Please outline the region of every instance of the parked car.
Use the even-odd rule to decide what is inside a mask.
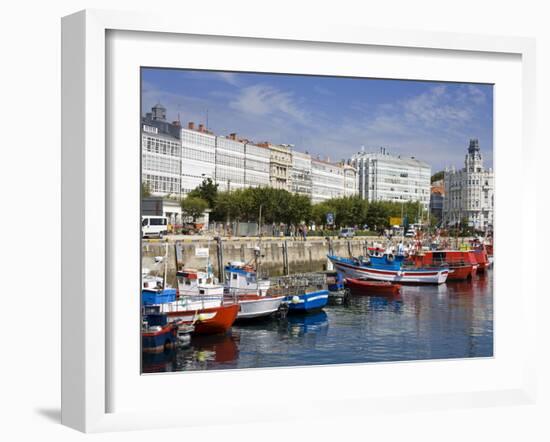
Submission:
[[[145,238],[153,236],[157,236],[162,239],[162,236],[167,234],[168,228],[167,226],[168,224],[167,218],[163,216],[142,216],[142,237]]]
[[[355,232],[353,228],[341,228],[338,235],[339,238],[351,238],[355,236]]]

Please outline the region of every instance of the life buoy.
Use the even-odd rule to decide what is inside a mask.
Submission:
[[[387,257],[387,261],[389,262],[393,262],[394,260],[394,255],[392,254],[388,254]]]

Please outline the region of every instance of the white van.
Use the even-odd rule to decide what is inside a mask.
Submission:
[[[157,236],[162,239],[162,236],[167,234],[167,218],[163,216],[142,216],[142,237],[144,238],[153,236]]]

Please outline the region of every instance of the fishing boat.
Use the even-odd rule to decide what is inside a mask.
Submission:
[[[345,286],[344,281],[343,275],[339,272],[333,270],[331,271],[324,271],[325,277],[326,275],[327,288],[329,292],[329,303],[336,304],[340,304],[344,302],[348,299],[350,290]]]
[[[477,260],[472,251],[448,250],[437,250],[433,251],[421,251],[414,255],[408,257],[408,261],[418,266],[439,266],[443,264],[448,264],[450,270],[446,281],[454,281],[471,279],[476,273],[478,266]]]
[[[485,273],[488,269],[490,265],[488,255],[486,249],[484,245],[480,245],[473,248],[472,252],[476,259],[478,264],[477,271],[479,273]]]
[[[376,281],[364,279],[346,278],[346,286],[350,288],[354,294],[361,294],[379,296],[394,296],[399,294],[402,286],[388,281]]]
[[[141,295],[142,317],[142,326],[141,330],[142,342],[142,351],[145,353],[154,353],[171,350],[178,341],[178,324],[174,322],[169,321],[166,314],[161,313],[161,305],[176,301],[176,289],[166,286],[165,277],[162,277],[150,274],[148,270],[144,269],[142,273],[142,290]]]
[[[175,345],[177,341],[177,324],[168,321],[166,314],[162,314],[157,312],[144,312],[142,315],[142,327],[141,331],[142,341],[142,351],[145,353],[156,353],[171,350]]]
[[[230,263],[224,268],[226,281],[225,286],[226,297],[236,300],[239,305],[239,311],[237,317],[240,320],[247,319],[264,318],[278,311],[285,297],[284,295],[276,295],[268,294],[270,285],[269,279],[259,279],[255,268],[251,265],[239,261],[235,261]]]
[[[169,320],[186,325],[194,325],[194,334],[203,334],[224,333],[233,325],[239,310],[238,304],[232,300],[224,298],[224,287],[218,283],[210,271],[204,272],[192,269],[183,269],[177,272],[178,296],[174,302],[162,304],[162,311],[167,314]]]
[[[345,278],[364,278],[381,281],[385,281],[401,283],[426,284],[441,284],[445,282],[449,274],[449,270],[448,266],[430,267],[418,267],[404,263],[404,256],[385,254],[382,256],[376,256],[353,258],[347,258],[331,255],[327,256],[337,271],[341,272]]]
[[[327,305],[329,296],[326,280],[326,276],[322,274],[297,274],[295,275],[278,277],[272,280],[272,285],[269,290],[269,293],[275,296],[284,295],[283,303],[287,305],[289,314],[296,313],[308,313],[320,310]]]

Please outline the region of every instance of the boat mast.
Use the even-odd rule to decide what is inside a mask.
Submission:
[[[261,244],[262,234],[261,230],[262,216],[262,206],[264,206],[260,204],[259,209],[258,227],[259,231],[258,232],[259,237],[258,244],[258,250],[256,254],[255,252],[255,263],[256,277],[257,281],[261,276],[260,274],[261,256]]]
[[[163,283],[163,289],[167,288],[166,287],[167,269],[168,261],[168,243],[166,243],[165,246],[164,266]]]

